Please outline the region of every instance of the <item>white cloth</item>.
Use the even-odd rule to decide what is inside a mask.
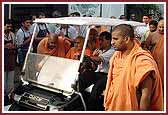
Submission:
[[[49,26],[49,32],[54,33],[55,33],[56,29],[60,27],[60,25],[59,24],[51,23],[47,25]]]
[[[149,24],[142,26],[137,26],[135,29],[135,33],[140,39],[144,34],[145,32],[149,30]]]
[[[52,25],[46,24],[37,24],[36,29],[35,33],[36,32],[37,33],[41,30],[39,29],[43,30],[47,29],[49,32],[50,34],[51,32],[51,27],[50,26]],[[31,26],[30,30],[31,34],[33,33],[35,25],[35,23]]]
[[[72,26],[69,26],[68,29],[68,34],[69,38],[73,39],[77,39],[76,38],[78,34],[76,28]],[[59,28],[56,29],[55,33],[59,35],[62,31],[63,32],[65,36],[67,34],[66,31],[67,33],[66,29],[62,28],[62,30],[60,26]]]
[[[17,31],[16,36],[16,42],[17,46],[18,46],[22,44],[23,44],[25,38],[26,36],[26,38],[30,36],[31,34],[30,30],[26,30],[22,28],[21,30],[21,28]]]
[[[7,37],[4,33],[4,39],[5,41],[9,41],[12,40],[14,45],[16,43],[15,34],[13,32],[9,32],[9,35]]]
[[[147,30],[142,36],[140,42],[142,43],[144,40],[145,42],[148,37],[150,33],[150,30]]]
[[[114,48],[111,48],[105,52],[101,52],[103,53],[99,54],[99,57],[104,61],[99,64],[97,69],[96,72],[101,72],[108,73],[109,67],[109,61],[111,57],[115,51]]]

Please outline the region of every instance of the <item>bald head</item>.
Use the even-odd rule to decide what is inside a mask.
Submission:
[[[57,39],[58,37],[59,36],[53,33],[50,33],[48,36],[49,39]]]
[[[116,26],[115,26],[112,31],[112,32],[117,31],[119,31],[121,36],[124,36],[122,37],[126,36],[130,37],[132,41],[134,37],[134,30],[132,26],[127,24],[121,24]]]
[[[48,48],[50,49],[54,49],[56,46],[57,41],[58,37],[56,34],[52,33],[50,33],[48,37]]]
[[[84,42],[84,38],[81,36],[77,36],[75,40],[75,44],[74,45],[77,50],[82,50]]]
[[[164,24],[164,20],[163,19],[159,21],[158,24]]]
[[[158,23],[157,29],[160,34],[164,34],[164,20],[160,20]]]
[[[98,33],[96,29],[92,28],[91,30],[90,28],[89,36],[89,40],[91,40],[91,41],[96,39],[96,38],[98,35]]]

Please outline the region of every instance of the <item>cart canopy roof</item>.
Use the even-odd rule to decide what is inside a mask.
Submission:
[[[50,23],[65,24],[80,25],[102,25],[113,26],[121,24],[129,24],[133,26],[140,26],[145,24],[139,22],[133,21],[126,21],[118,19],[105,18],[99,17],[64,17],[62,18],[49,18],[37,19],[36,18],[34,22],[39,23]]]

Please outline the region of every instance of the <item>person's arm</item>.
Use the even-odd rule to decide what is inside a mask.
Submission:
[[[91,59],[95,61],[100,63],[101,62],[103,61],[102,58],[101,58],[98,56],[91,56]]]
[[[140,101],[139,110],[144,111],[145,111],[149,110],[151,99],[152,93],[152,89],[154,78],[153,80],[152,75],[150,72],[145,79],[144,79],[140,85],[142,95],[141,96]]]
[[[16,49],[16,46],[15,45],[11,43],[8,43],[4,45],[4,48],[11,49]]]
[[[29,43],[30,43],[32,36],[31,34],[24,42],[24,35],[23,31],[18,31],[16,35],[16,42],[17,48],[19,48]]]
[[[102,51],[98,49],[95,49],[92,55],[94,56],[91,56],[91,59],[95,61],[100,63],[101,62],[103,61],[102,57],[98,56],[100,55]]]
[[[28,39],[24,41],[21,45],[22,46],[26,45],[26,44],[30,43],[32,36],[31,34]]]
[[[72,39],[64,36],[65,40],[69,41],[70,43],[74,44],[75,40],[76,39]]]
[[[92,54],[94,56],[98,56],[101,52],[99,49],[95,49]]]
[[[144,43],[144,48],[142,49],[149,50],[149,46],[150,48],[152,37],[152,35],[151,32]]]
[[[64,43],[65,53],[67,54],[71,47],[71,43],[66,39],[64,39]]]

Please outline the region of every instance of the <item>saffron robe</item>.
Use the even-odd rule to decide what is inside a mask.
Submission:
[[[153,51],[152,50],[152,55],[154,58],[158,66],[159,71],[161,76],[162,82],[163,85],[164,81],[164,37],[161,37],[155,45]]]
[[[69,42],[63,38],[59,36],[57,41],[56,46],[54,49],[49,49],[48,46],[48,37],[47,37],[40,41],[40,42],[37,49],[37,53],[41,54],[52,55],[52,56],[65,57],[66,55],[66,54],[70,48],[70,42]]]
[[[150,110],[163,110],[163,95],[161,78],[158,70],[157,65],[153,58],[149,52],[142,49],[138,43],[134,40],[134,47],[130,53],[125,60],[125,63],[121,58],[121,53],[120,51],[116,51],[110,60],[110,65],[106,87],[105,94],[104,102],[105,110],[112,111],[135,111],[139,110],[139,107],[136,93],[138,88],[139,88],[140,83],[147,77],[146,74],[151,71],[154,79],[154,82],[152,90],[153,94],[151,98]]]
[[[74,48],[76,47],[72,47],[68,52],[66,56],[66,57],[70,59],[74,59],[75,55],[77,54],[77,55],[82,53],[82,49],[81,51],[78,51]],[[86,47],[84,54],[88,56],[91,56],[92,54],[91,50],[87,48]]]

